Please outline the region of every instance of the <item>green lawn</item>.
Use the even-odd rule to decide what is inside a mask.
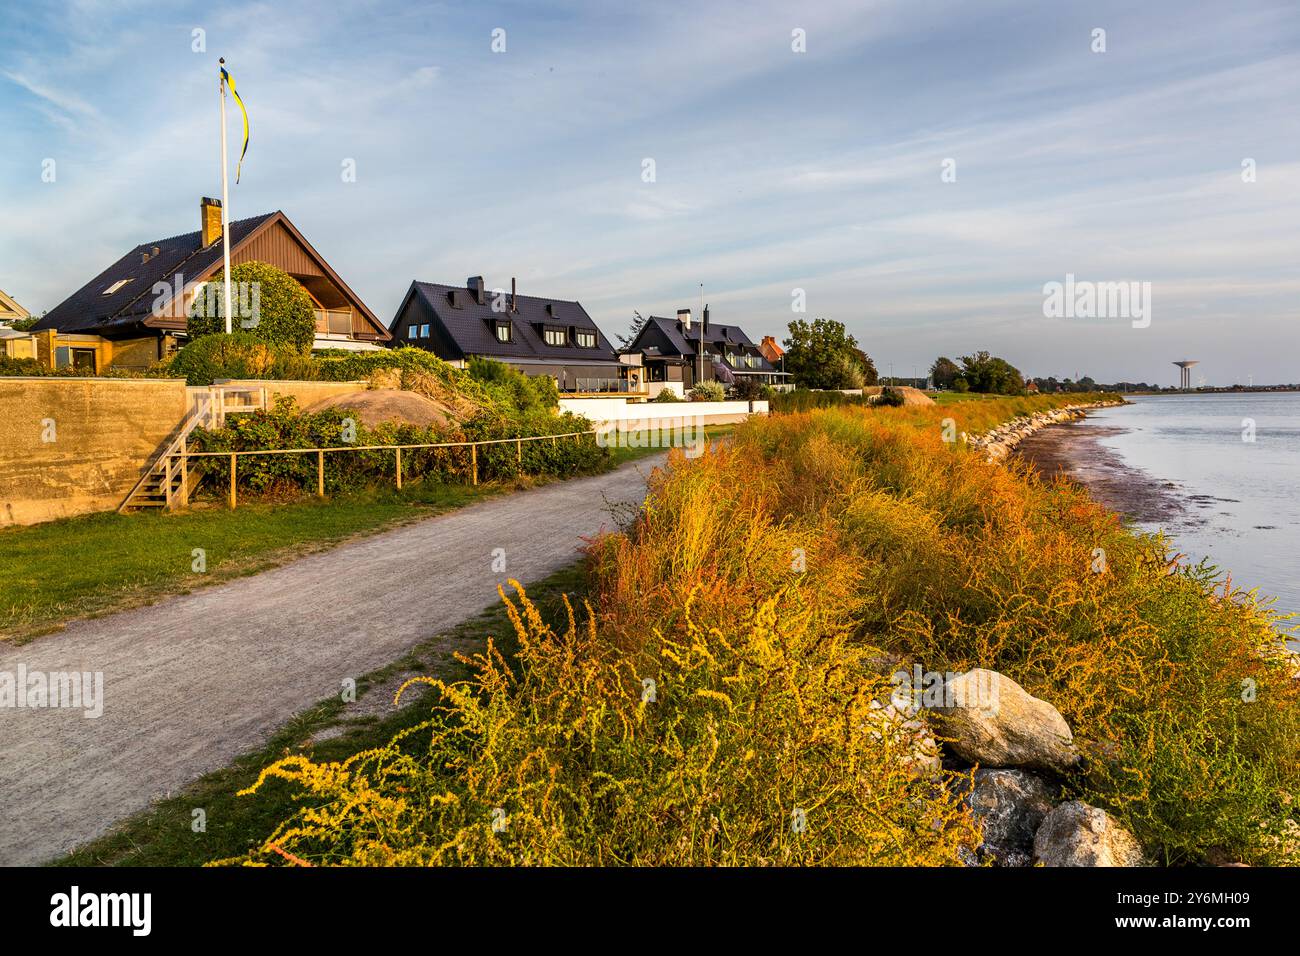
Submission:
[[[290,754],[306,754],[317,760],[343,761],[353,754],[386,742],[397,732],[428,718],[428,706],[418,701],[382,719],[375,717],[351,718],[347,708],[370,704],[365,691],[389,695],[396,676],[413,672],[453,679],[465,676],[465,669],[451,657],[452,650],[473,654],[492,636],[504,653],[513,654],[516,643],[502,604],[498,603],[483,614],[416,647],[408,656],[358,681],[358,704],[349,705],[336,698],[321,702],[281,729],[264,748],[240,757],[230,766],[206,775],[176,795],[155,803],[150,809],[119,824],[113,831],[58,861],[61,866],[193,866],[242,853],[263,840],[300,806],[299,789],[281,781],[270,781],[254,795],[241,797],[236,793],[254,782],[263,767]],[[553,626],[562,627],[566,621],[563,594],[580,595],[586,590],[586,577],[577,564],[527,588],[529,596]],[[334,725],[347,728],[343,735],[313,743],[311,737]],[[206,829],[194,832],[194,810],[202,809]],[[414,749],[420,747],[418,735],[409,742]]]
[[[355,536],[377,532],[517,489],[518,485],[484,484],[478,487],[409,482],[401,492],[388,488],[322,500],[313,497],[286,503],[245,502],[232,511],[217,503],[206,503],[184,512],[99,513],[30,526],[0,529],[0,640],[21,642],[49,632],[67,622],[151,603],[163,597],[265,570],[312,551],[331,547]],[[662,448],[611,448],[611,467],[659,453]],[[709,426],[705,435],[711,442],[729,433],[734,426]],[[196,570],[196,549],[203,551],[204,570]]]
[[[349,538],[437,514],[509,490],[502,485],[465,486],[411,483],[400,492],[390,489],[324,500],[311,499],[285,504],[249,502],[232,511],[220,505],[206,505],[184,512],[100,513],[29,526],[0,528],[0,638],[21,641],[54,629],[66,621],[153,602],[160,597],[263,570],[310,551],[334,545]],[[202,549],[207,570],[195,571],[195,549]]]

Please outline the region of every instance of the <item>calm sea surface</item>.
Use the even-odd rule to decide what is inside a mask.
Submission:
[[[1181,551],[1194,559],[1207,558],[1241,586],[1258,587],[1263,595],[1275,597],[1278,611],[1300,612],[1300,393],[1240,393],[1228,394],[1131,397],[1132,405],[1095,411],[1079,427],[1098,429],[1098,441],[1131,466],[1170,486],[1183,503],[1179,513],[1159,523]],[[1242,438],[1254,422],[1254,441]],[[1151,531],[1155,524],[1138,525]]]

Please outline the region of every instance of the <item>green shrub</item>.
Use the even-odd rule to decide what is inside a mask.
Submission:
[[[849,406],[858,406],[868,404],[868,399],[860,395],[848,395],[835,391],[817,391],[805,389],[798,389],[791,391],[778,393],[772,401],[770,412],[784,414],[810,411],[814,409]]]
[[[886,407],[901,407],[905,404],[906,400],[903,392],[897,388],[885,386],[873,404]]]
[[[49,374],[47,369],[34,359],[28,358],[13,358],[0,354],[0,376],[41,376]]]
[[[208,385],[219,379],[264,379],[307,380],[316,378],[315,361],[291,348],[273,346],[247,332],[237,332],[227,336],[223,333],[208,335],[190,342],[160,368],[161,373],[185,378],[188,384],[197,386]]]
[[[731,391],[733,397],[738,400],[748,401],[771,400],[776,393],[772,386],[760,382],[749,376],[740,376]]]
[[[309,351],[314,340],[316,324],[314,303],[304,287],[288,273],[268,263],[255,261],[238,264],[232,268],[232,309],[235,313],[232,330],[240,330],[263,342],[292,348],[304,354]],[[225,332],[223,272],[207,282],[196,294],[187,325],[190,337],[194,339]]]
[[[522,411],[527,411],[537,408],[554,408],[558,406],[559,392],[554,379],[547,375],[529,376],[506,364],[492,359],[474,356],[470,358],[467,364],[469,374],[474,379],[485,384],[498,401],[507,403]]]
[[[717,402],[725,400],[725,389],[722,383],[715,380],[706,380],[696,384],[689,393],[692,400],[697,401]]]
[[[651,401],[657,403],[679,403],[685,401],[672,390],[665,388],[656,395]]]
[[[280,398],[270,410],[228,417],[226,427],[211,431],[196,428],[190,443],[195,451],[245,451],[267,449],[359,447],[373,445],[406,445],[505,440],[476,450],[479,481],[507,480],[528,476],[566,476],[597,471],[610,463],[610,451],[597,445],[594,436],[514,442],[508,440],[589,431],[592,423],[576,415],[555,415],[543,409],[513,416],[486,410],[461,425],[442,428],[390,423],[368,428],[343,407],[315,413],[300,412],[292,398]],[[315,454],[244,456],[237,466],[237,487],[245,493],[283,496],[316,490],[319,468]],[[395,453],[390,449],[333,452],[325,455],[326,493],[346,492],[395,482]],[[404,478],[456,483],[471,480],[471,454],[467,448],[428,448],[404,450],[401,463]],[[227,465],[219,458],[207,466],[210,472],[228,475]]]

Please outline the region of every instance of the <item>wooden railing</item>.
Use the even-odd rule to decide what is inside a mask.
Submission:
[[[395,482],[398,489],[402,489],[402,451],[445,448],[468,448],[470,455],[469,471],[472,485],[479,483],[478,448],[484,446],[515,444],[517,460],[522,466],[524,443],[550,440],[554,445],[561,439],[573,438],[580,441],[583,436],[599,434],[598,429],[579,432],[475,441],[413,444],[351,445],[314,448],[264,449],[233,451],[188,451],[182,443],[178,449],[168,452],[165,457],[179,461],[177,467],[182,478],[179,494],[181,508],[189,504],[189,487],[187,479],[191,459],[224,458],[229,460],[228,504],[232,508],[237,507],[237,471],[239,458],[279,455],[315,454],[317,458],[317,496],[325,498],[325,455],[334,453],[390,450],[395,452]]]

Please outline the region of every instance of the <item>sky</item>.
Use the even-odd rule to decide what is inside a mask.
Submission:
[[[37,315],[57,304],[137,244],[198,229],[199,198],[221,195],[216,60],[224,55],[250,113],[252,137],[240,184],[230,186],[233,219],[281,208],[378,316],[389,323],[412,279],[453,283],[481,273],[489,286],[581,302],[610,338],[626,329],[634,313],[668,315],[707,300],[713,320],[782,339],[792,318],[840,320],[885,374],[922,375],[934,359],[988,349],[1032,375],[1176,384],[1175,359],[1200,359],[1195,378],[1209,384],[1300,382],[1300,4],[1293,0],[1071,2],[1064,0],[737,2],[334,3],[330,2],[0,2],[0,287]],[[1078,283],[1150,283],[1146,317],[1046,314],[1044,287],[1072,275]]]

